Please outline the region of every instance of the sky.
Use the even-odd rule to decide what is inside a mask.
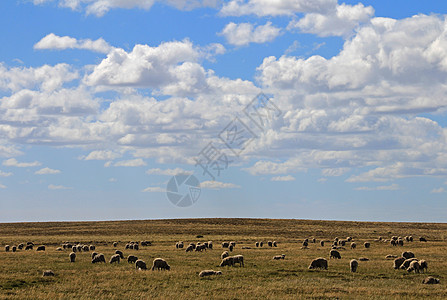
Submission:
[[[410,1],[266,0],[18,0],[0,1],[0,138],[0,222],[228,217],[385,221],[447,222],[447,3],[443,1]],[[195,197],[189,205],[178,205],[166,192],[181,178],[196,178],[200,185],[193,195],[189,185],[178,183],[179,190],[173,194]]]

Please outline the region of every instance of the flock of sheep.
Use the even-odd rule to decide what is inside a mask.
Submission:
[[[414,253],[410,251],[404,251],[400,257],[390,254],[385,257],[387,259],[394,259],[394,269],[401,269],[416,273],[425,272],[428,268],[428,264],[426,260],[416,258]],[[69,260],[72,264],[76,262],[77,252],[87,252],[91,251],[91,263],[106,263],[106,259],[104,254],[95,252],[96,248],[95,245],[85,245],[77,243],[64,242],[61,247],[56,248],[57,251],[70,250],[69,256]],[[221,255],[221,260],[220,267],[238,265],[244,268],[244,259],[243,255],[238,255],[230,256],[230,253],[235,249],[236,245],[235,240],[230,242],[222,242],[222,248],[226,250]],[[357,245],[350,236],[345,239],[334,238],[329,253],[329,259],[342,259],[340,250],[344,250],[348,243],[351,249],[355,249]],[[185,253],[194,251],[201,252],[209,249],[213,249],[213,241],[206,242],[190,243],[185,247],[184,241],[180,241],[175,244],[176,249],[185,249]],[[389,243],[393,246],[402,246],[407,242],[413,242],[413,236],[400,237],[394,236],[387,240],[380,237],[375,241],[380,242]],[[15,252],[19,250],[33,250],[35,245],[31,242],[11,246],[6,244],[5,249],[6,252]],[[328,269],[328,259],[320,257],[311,261],[308,269]],[[162,258],[154,258],[152,265],[151,270],[170,270],[171,268],[167,261]],[[127,255],[127,262],[135,264],[136,270],[147,270],[146,262],[134,255]],[[125,245],[125,249],[139,250],[140,246],[150,246],[152,242],[146,241],[139,242],[130,242]],[[109,260],[110,264],[118,263],[126,258],[121,250],[116,250]],[[359,265],[359,261],[366,261],[370,259],[362,257],[358,259],[351,259],[349,262],[349,268],[351,272],[357,272]],[[200,277],[216,275],[222,275],[222,271],[204,270],[199,273]],[[301,249],[308,249],[309,243],[316,243],[316,238],[306,239],[303,240]],[[426,284],[438,284],[440,279],[428,277],[422,281]],[[278,247],[277,241],[269,241],[265,244],[269,247]],[[282,254],[273,256],[273,260],[284,260],[286,255]],[[54,276],[54,272],[50,270],[45,270],[42,276]],[[256,241],[255,247],[264,247],[264,241]],[[36,251],[45,251],[45,245],[36,246]],[[370,242],[364,242],[363,246],[367,249],[371,247]],[[328,240],[321,240],[319,245],[324,246]],[[426,242],[426,238],[420,237],[419,242]],[[117,247],[119,242],[114,242],[112,247]],[[241,247],[244,249],[251,249],[251,247]]]

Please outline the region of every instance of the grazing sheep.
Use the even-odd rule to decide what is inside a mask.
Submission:
[[[183,241],[179,241],[178,244],[178,248],[183,249],[184,248],[184,244]]]
[[[345,246],[346,242],[345,240],[340,240],[339,243],[339,245],[344,246]]]
[[[91,256],[92,260],[98,253],[96,252],[92,252]]]
[[[354,242],[352,242],[350,246],[351,246],[351,249],[355,249],[356,247],[356,243]]]
[[[77,255],[73,252],[72,252],[69,254],[70,262],[75,262],[76,256]]]
[[[304,240],[302,245],[304,246],[302,247],[307,247],[308,246],[308,242],[305,240]]]
[[[311,269],[318,269],[316,268],[323,269],[328,269],[328,263],[326,259],[319,257],[321,258],[317,258],[312,261],[308,268]]]
[[[55,273],[51,270],[46,270],[44,271],[42,276],[44,277],[49,276],[55,276]]]
[[[262,240],[259,244],[260,247],[263,247],[264,243]]]
[[[259,247],[259,242],[255,242],[255,246],[258,247]]]
[[[89,248],[90,251],[94,251],[96,249],[95,245],[90,245]]]
[[[82,252],[83,248],[83,246],[81,245],[77,245],[77,248],[78,252]]]
[[[361,257],[360,256],[359,261],[369,261],[369,259],[365,257]]]
[[[154,259],[152,267],[152,271],[156,270],[154,269],[161,270],[170,270],[170,266],[168,264],[164,259],[160,258],[155,258],[157,259]]]
[[[393,239],[392,240],[391,238],[390,243],[392,246],[397,246],[397,241]]]
[[[398,257],[399,256],[389,254],[384,258],[389,259],[394,259]]]
[[[190,245],[186,248],[185,252],[192,252],[194,249],[192,245]]]
[[[416,260],[415,260],[411,262],[408,269],[406,270],[409,272],[415,271],[413,272],[418,273],[420,272],[420,265],[418,261]]]
[[[16,252],[17,248],[16,246],[12,246],[12,252]]]
[[[119,255],[121,259],[124,259],[124,256],[122,251],[118,250],[117,251],[116,249],[115,254]]]
[[[180,248],[179,247],[179,243],[177,241],[175,245],[176,249]]]
[[[309,243],[309,239],[307,238],[303,240],[306,242]]]
[[[222,272],[220,271],[208,270],[204,270],[199,273],[199,277],[202,277],[216,275],[222,275]]]
[[[422,283],[425,284],[439,284],[440,282],[440,280],[436,278],[429,276],[430,277],[425,277],[427,278],[423,279]]]
[[[422,237],[419,238],[420,242],[427,242],[426,238]]]
[[[234,247],[236,246],[236,242],[235,241],[231,241],[230,244],[231,245]]]
[[[37,251],[45,251],[45,246],[43,245],[39,246],[38,246],[36,250]]]
[[[312,238],[312,243],[316,243],[316,239],[314,238]]]
[[[84,252],[88,252],[89,250],[89,246],[88,245],[84,245],[82,248],[82,249]]]
[[[7,244],[5,247],[5,252],[9,252],[10,248],[9,244],[8,246]]]
[[[277,247],[277,242],[275,241],[272,242],[273,246],[273,247]]]
[[[76,246],[72,246],[72,252],[77,252],[77,247]]]
[[[120,254],[114,254],[116,255],[112,255],[111,258],[109,262],[110,264],[115,263],[115,262],[120,263],[120,258],[121,258]]]
[[[130,244],[128,243],[125,245],[125,249],[129,249],[130,248]]]
[[[404,244],[403,240],[401,239],[400,238],[397,242],[398,246],[403,246]]]
[[[414,258],[415,256],[413,252],[408,251],[404,251],[402,254],[402,258],[403,257],[406,259]]]
[[[269,247],[272,247],[273,245],[272,241],[268,241],[267,243]]]
[[[409,236],[409,242],[413,242],[413,236]]]
[[[129,245],[129,249],[134,249],[134,244],[132,243],[130,244]]]
[[[196,244],[194,243],[190,243],[189,246],[192,246],[193,251],[196,247]],[[199,244],[199,243],[198,242],[198,244]]]
[[[222,248],[228,248],[230,244],[229,242],[222,242]]]
[[[234,261],[233,257],[228,256],[228,257],[223,258],[219,266],[221,267],[226,266],[232,266],[234,265]]]
[[[135,263],[138,259],[139,258],[133,255],[129,255],[127,259],[127,262],[130,263]]]
[[[283,255],[277,255],[273,257],[273,260],[279,260],[283,259],[284,261],[285,257],[285,254],[281,254]]]
[[[22,243],[21,243],[16,247],[20,250],[22,250],[24,248],[24,244]]]
[[[233,245],[230,244],[228,248],[231,253],[233,250]]]
[[[414,258],[409,258],[411,259],[406,259],[402,264],[400,268],[401,269],[408,269],[412,261],[418,261],[418,259]]]
[[[331,250],[330,253],[330,258],[341,259],[341,257],[340,253],[336,250]]]
[[[221,255],[221,259],[223,259],[227,257],[229,257],[229,255],[228,251],[224,251]]]
[[[105,263],[106,261],[105,262],[105,258],[104,254],[100,253],[101,254],[97,254],[92,260],[92,263],[97,263],[101,262]]]
[[[420,267],[420,271],[423,272],[428,269],[428,265],[426,260],[420,260],[419,263]]]
[[[29,244],[27,246],[26,244],[25,250],[33,250],[33,245]]]
[[[208,247],[209,249],[213,249],[213,242],[212,241],[208,241]]]
[[[237,256],[233,256],[233,264],[239,263],[240,265],[240,266],[244,267],[244,260],[243,255],[235,255]]]
[[[350,268],[351,272],[357,272],[358,265],[358,261],[354,259],[353,258],[350,262]]]
[[[138,269],[141,270],[147,270],[147,266],[145,262],[143,260],[139,259],[135,262],[135,266],[138,271]]]
[[[139,250],[139,244],[134,244],[134,250]]]
[[[405,260],[405,258],[403,257],[398,257],[400,258],[396,258],[394,261],[394,269],[399,269]]]
[[[118,243],[119,242],[113,242],[113,247],[117,247]]]
[[[322,240],[321,242],[320,240],[320,246],[323,247],[324,247],[324,243],[326,243]]]
[[[369,242],[365,242],[364,245],[364,247],[368,249],[369,247],[370,249],[370,243]]]
[[[352,241],[352,237],[347,237],[346,240],[347,242],[351,242]]]

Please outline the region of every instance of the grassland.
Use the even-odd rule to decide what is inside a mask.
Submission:
[[[0,223],[0,299],[148,299],[152,298],[201,299],[411,299],[447,299],[447,224],[347,222],[327,221],[247,219],[184,219],[106,222]],[[136,271],[133,265],[123,261],[119,265],[101,264],[91,264],[90,252],[77,253],[77,263],[69,263],[68,251],[55,251],[65,241],[96,245],[97,251],[105,254],[107,259],[115,252],[112,241],[119,241],[118,248],[126,255],[133,254],[150,264],[155,257],[164,257],[172,267],[171,271]],[[329,260],[329,269],[325,271],[307,270],[311,260],[320,256],[328,258],[330,243],[323,247],[318,244],[310,244],[308,249],[300,249],[302,240],[312,236],[319,240],[332,240],[337,236],[342,238],[353,236],[360,248],[341,250],[342,260]],[[400,255],[405,250],[412,250],[417,257],[428,260],[429,268],[427,274],[411,274],[405,271],[397,271],[392,268],[393,261],[385,259],[386,254]],[[233,253],[245,255],[245,267],[218,267],[222,250],[220,242],[233,240],[238,243]],[[215,249],[204,252],[186,253],[173,247],[179,239],[186,243],[213,240]],[[375,240],[380,236],[387,238],[393,235],[402,236],[410,235],[427,237],[428,242],[407,243],[402,247],[395,247]],[[5,252],[3,246],[7,244],[14,245],[28,241],[47,245],[46,252],[29,251]],[[143,247],[139,250],[124,250],[125,242],[132,241],[150,240],[153,246]],[[360,263],[358,273],[350,273],[348,263],[351,258],[368,257],[370,261]],[[198,273],[205,269],[222,270],[223,275],[210,278],[199,278]],[[278,248],[254,248],[254,242],[274,240],[278,241]],[[438,277],[442,282],[438,285],[422,285],[421,280],[428,275]],[[42,270],[51,269],[56,273],[56,277],[42,277]],[[272,256],[286,253],[286,260],[274,261]],[[364,241],[371,241],[371,249],[361,247]],[[240,249],[246,245],[253,249]]]

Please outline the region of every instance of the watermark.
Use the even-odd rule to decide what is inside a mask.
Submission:
[[[194,159],[196,163],[195,168],[199,167],[202,176],[207,176],[213,181],[225,171],[234,160],[231,160],[240,157],[250,144],[271,125],[274,119],[280,117],[282,112],[273,102],[270,98],[263,93],[259,93],[242,111],[246,118],[237,116],[229,122],[217,136],[216,141],[209,142],[198,154]],[[194,175],[179,174],[172,177],[169,181],[167,185],[166,191],[168,199],[175,205],[181,207],[187,207],[193,205],[198,199],[201,193],[200,182]]]

